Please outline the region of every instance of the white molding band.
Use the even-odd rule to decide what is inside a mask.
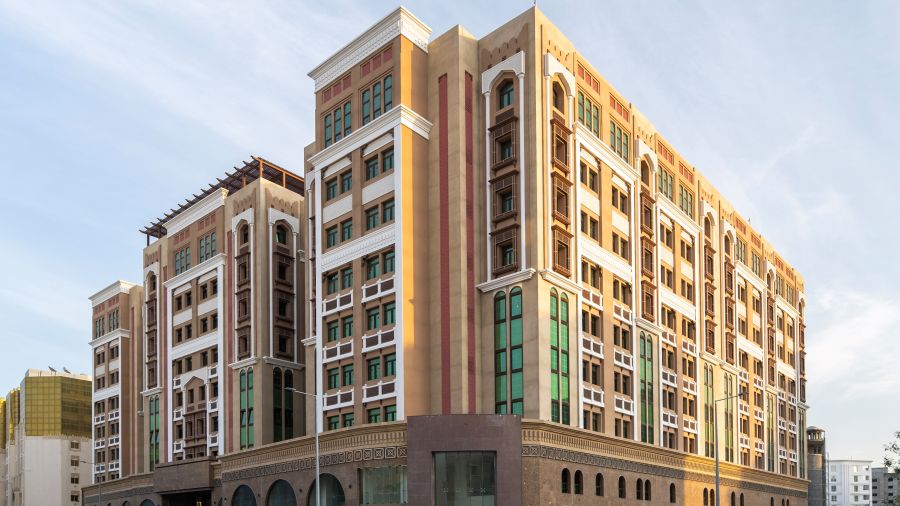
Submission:
[[[229,191],[225,188],[220,188],[212,192],[205,197],[163,224],[166,230],[166,235],[170,236],[184,229],[197,220],[205,216],[220,207],[224,206],[225,200]]]
[[[363,33],[312,70],[307,75],[315,81],[315,92],[319,92],[333,81],[368,57],[375,51],[400,35],[404,36],[421,49],[427,53],[428,49],[428,41],[432,33],[432,29],[405,8],[401,6],[363,32]]]

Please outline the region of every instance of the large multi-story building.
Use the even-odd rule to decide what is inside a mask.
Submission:
[[[872,480],[871,461],[865,460],[837,459],[828,461],[828,490],[829,506],[868,506],[872,504],[871,500],[872,492],[871,488]]]
[[[90,406],[91,384],[88,376],[84,375],[29,369],[19,387],[11,391],[0,405],[3,416],[3,434],[0,438],[0,489],[5,493],[0,498],[1,506],[18,506],[29,505],[66,506],[82,504],[81,490],[83,485],[89,483],[91,450]]]
[[[900,473],[891,470],[885,467],[880,467],[876,468],[872,468],[872,481],[871,485],[872,493],[872,506],[883,506],[900,504]]]
[[[802,278],[622,94],[615,90],[540,11],[533,7],[480,39],[457,27],[436,38],[422,21],[401,7],[361,34],[309,73],[315,82],[316,126],[303,179],[258,157],[149,226],[145,231],[142,346],[136,346],[143,430],[133,455],[144,455],[131,477],[103,487],[121,501],[252,504],[314,494],[312,432],[322,431],[322,491],[332,504],[451,504],[477,496],[485,505],[643,500],[659,503],[714,504],[713,463],[717,435],[724,479],[720,499],[733,504],[806,504],[804,291]]]

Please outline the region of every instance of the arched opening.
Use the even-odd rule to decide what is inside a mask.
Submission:
[[[288,482],[284,480],[278,480],[273,484],[269,490],[266,502],[266,506],[296,506],[297,503],[296,496],[292,488]]]
[[[709,495],[708,497],[709,492],[708,489],[704,489],[703,492],[703,506],[709,506]]]
[[[562,87],[558,82],[554,82],[552,88],[552,95],[553,107],[564,114],[565,114],[565,92]]]
[[[710,490],[710,503],[713,505],[717,504],[716,503],[716,494],[714,490]]]
[[[563,469],[561,473],[561,492],[565,494],[570,493],[570,473],[568,469]]]
[[[731,238],[730,234],[725,236],[724,244],[724,248],[725,254],[730,255],[731,253]]]
[[[146,499],[142,501],[139,506],[155,506],[155,504],[151,501],[152,500]]]
[[[621,498],[626,498],[626,481],[624,477],[620,476],[618,480],[618,497]]]
[[[278,224],[275,228],[275,239],[276,243],[280,244],[285,245],[287,244],[288,230],[286,226],[282,224]]]
[[[240,244],[243,245],[249,243],[249,225],[245,223],[240,226],[238,233],[238,236],[240,240]]]
[[[334,476],[330,474],[322,474],[320,478],[321,486],[321,506],[344,506],[346,503],[343,489],[338,479]],[[307,506],[314,506],[316,502],[316,485],[314,481],[309,490],[309,494],[307,502]]]
[[[577,496],[583,494],[583,475],[581,471],[576,471],[574,478],[574,492]]]
[[[502,82],[498,88],[498,110],[503,109],[512,105],[514,97],[514,86],[512,80],[509,79]]]
[[[642,159],[640,165],[641,176],[641,180],[646,186],[650,187],[651,185],[650,166],[646,160]]]
[[[602,473],[597,473],[595,479],[595,496],[604,496],[604,479]]]
[[[732,492],[730,498],[730,505],[733,506],[737,506],[736,503],[736,496],[735,492]]]
[[[651,483],[648,478],[648,480],[645,480],[644,485],[644,500],[649,501],[651,500]]]
[[[126,501],[122,503],[122,506],[131,506],[131,503],[128,501]]]
[[[712,226],[710,218],[708,216],[704,218],[704,234],[706,238],[711,238],[711,228]]]
[[[252,490],[246,485],[242,485],[236,489],[232,497],[232,501],[231,502],[232,506],[256,506],[256,499]]]
[[[676,488],[674,483],[671,483],[669,489],[669,502],[673,504],[677,503],[676,502]]]
[[[638,479],[636,483],[636,499],[641,500],[643,500],[643,480],[639,479]]]
[[[739,497],[739,502],[740,506],[745,506],[744,498],[744,494],[742,492]]]

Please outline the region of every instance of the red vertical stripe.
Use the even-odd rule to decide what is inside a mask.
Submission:
[[[227,313],[224,319],[226,323],[226,335],[223,341],[224,350],[219,350],[220,356],[225,358],[227,364],[234,361],[233,352],[234,317],[233,306],[234,302],[233,289],[233,231],[228,231],[226,235],[226,248],[227,252],[225,261],[226,265],[227,288],[221,296],[227,297]],[[220,371],[225,370],[225,383],[220,385],[220,396],[224,395],[227,408],[220,421],[220,434],[225,434],[227,439],[227,449],[228,453],[234,452],[234,438],[226,417],[233,412],[233,392],[231,387],[233,379],[233,371],[231,367],[219,367]]]
[[[442,412],[448,415],[451,411],[451,385],[450,370],[451,366],[450,347],[450,338],[449,279],[450,275],[449,262],[449,187],[448,178],[449,164],[448,101],[448,91],[447,74],[439,77],[439,178],[439,202],[440,210],[439,219],[440,249],[440,305],[441,321],[440,325],[441,345],[441,374]]]
[[[475,413],[477,408],[476,402],[475,315],[474,247],[474,233],[473,224],[474,220],[473,197],[474,192],[473,143],[473,76],[465,72],[465,119],[466,207],[466,264],[467,268],[466,287],[467,309],[467,339],[468,361],[468,413]]]

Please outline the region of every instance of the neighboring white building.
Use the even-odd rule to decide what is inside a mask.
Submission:
[[[872,478],[871,460],[828,460],[828,478],[827,493],[829,506],[870,506],[872,502]]]
[[[889,473],[887,468],[881,467],[872,469],[872,506],[895,505],[900,498],[900,473]]]

